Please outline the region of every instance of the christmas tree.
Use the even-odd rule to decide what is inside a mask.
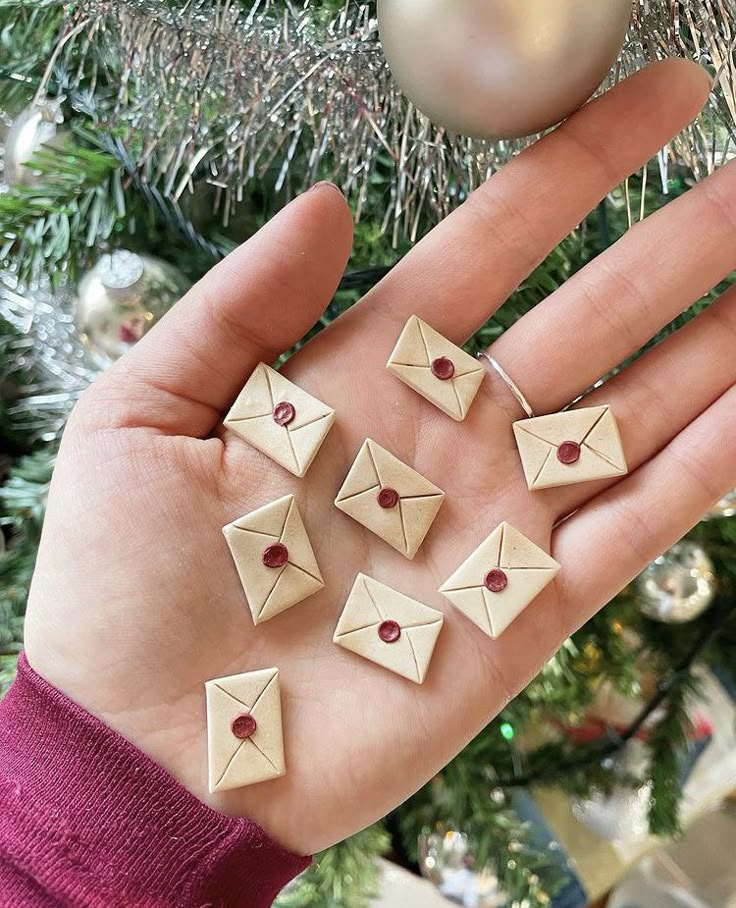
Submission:
[[[285,0],[265,4],[201,2],[0,0],[0,141],[4,155],[4,183],[0,196],[0,478],[0,510],[6,546],[0,557],[0,687],[8,687],[22,643],[23,617],[57,444],[72,405],[89,382],[142,335],[183,291],[297,193],[318,179],[335,179],[355,209],[356,235],[351,268],[315,333],[355,302],[425,233],[526,143],[491,143],[450,135],[417,112],[392,81],[378,41],[374,7],[324,0],[296,9]],[[736,661],[736,495],[719,503],[682,543],[670,551],[565,644],[537,678],[442,773],[385,821],[327,852],[280,897],[280,906],[362,906],[377,887],[377,857],[389,851],[409,866],[426,859],[427,842],[440,830],[461,830],[472,844],[476,865],[491,867],[512,904],[546,905],[561,882],[563,863],[554,849],[539,847],[518,812],[516,793],[532,786],[556,786],[578,797],[624,784],[646,789],[650,829],[663,836],[678,831],[683,749],[692,729],[688,704],[699,687],[698,665],[733,675]],[[467,347],[476,353],[625,233],[633,223],[665,204],[731,156],[736,134],[736,58],[733,44],[734,14],[705,2],[641,1],[613,80],[658,56],[686,53],[708,66],[717,80],[711,103],[701,119],[642,172],[615,191],[541,264]],[[621,696],[636,706],[625,722],[600,714],[602,694]],[[647,760],[633,774],[624,756],[632,740],[643,740]],[[709,304],[706,298],[668,328],[673,331]]]

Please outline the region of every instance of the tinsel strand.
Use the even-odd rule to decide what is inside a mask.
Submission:
[[[414,241],[423,217],[439,220],[528,142],[490,143],[449,134],[416,111],[395,85],[382,55],[375,19],[368,4],[351,4],[324,26],[309,0],[298,11],[289,6],[279,16],[269,0],[255,3],[249,12],[230,2],[195,2],[179,8],[143,0],[81,0],[70,14],[69,28],[86,23],[82,34],[110,59],[122,60],[117,99],[103,120],[144,138],[145,164],[166,195],[178,198],[201,173],[226,193],[226,211],[240,199],[247,183],[273,170],[276,189],[298,191],[321,175],[336,180],[354,199],[358,218],[364,207],[371,179],[380,170],[389,183],[384,226],[397,237],[401,231]],[[709,113],[676,144],[676,151],[696,173],[706,174],[730,152],[736,119],[733,11],[721,0],[635,0],[632,29],[613,78],[629,73],[654,57],[688,54],[718,74],[719,92]],[[714,136],[714,117],[718,118],[717,142],[708,141]]]

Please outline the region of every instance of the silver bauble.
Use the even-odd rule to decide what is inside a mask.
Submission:
[[[75,322],[81,338],[101,367],[105,367],[118,358],[139,340],[189,288],[189,283],[179,270],[160,259],[123,250],[119,250],[102,256],[79,283],[75,316]]]
[[[506,899],[500,892],[497,878],[490,872],[476,867],[471,843],[467,835],[439,822],[432,832],[420,834],[418,841],[418,860],[422,875],[431,881],[442,894],[448,897],[453,904],[472,906],[479,908],[498,908],[506,903]]]
[[[59,127],[63,122],[61,107],[63,99],[41,99],[32,103],[17,116],[8,130],[4,140],[4,180],[9,185],[23,184],[34,185],[38,180],[38,173],[27,164],[44,145],[60,145],[64,137],[63,131],[59,132]]]
[[[703,520],[710,520],[736,516],[736,488],[726,495],[708,510],[704,516]]]
[[[379,29],[386,58],[398,85],[419,110],[450,131],[486,139],[507,139],[532,135],[560,122],[584,104],[602,83],[621,50],[632,11],[632,0],[431,0],[378,0]]]
[[[699,616],[711,605],[717,591],[717,582],[712,561],[703,549],[690,541],[681,541],[650,564],[635,581],[639,606],[644,616],[669,624],[685,623]]]

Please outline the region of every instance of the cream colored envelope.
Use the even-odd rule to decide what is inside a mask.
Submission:
[[[439,590],[446,598],[492,638],[497,638],[554,578],[561,566],[552,558],[509,524],[504,522],[480,545]],[[498,571],[505,580],[505,588],[498,590]],[[492,571],[495,577],[488,578]]]
[[[387,363],[387,369],[401,380],[455,420],[461,421],[465,418],[485,376],[485,370],[478,361],[444,337],[419,318],[414,315],[409,318]],[[439,360],[444,360],[444,369],[432,366]],[[447,359],[453,365],[448,369]]]
[[[262,363],[257,366],[224,421],[224,425],[234,431],[255,448],[299,477],[304,476],[334,422],[335,412],[332,408],[305,392],[269,366]],[[278,404],[291,404],[293,411],[292,420],[285,425],[276,420]]]
[[[337,507],[383,539],[409,559],[414,557],[431,526],[444,499],[445,493],[371,439],[367,439],[361,448],[335,501]],[[383,508],[379,503],[379,492],[395,491],[396,505]]]
[[[235,563],[255,624],[268,620],[324,588],[324,582],[294,497],[287,495],[225,526],[223,531]],[[275,558],[276,566],[269,566],[268,552],[277,553]],[[286,547],[285,553],[277,547]]]
[[[419,684],[424,682],[444,618],[441,613],[418,602],[359,572],[340,618],[333,640],[338,645]]]
[[[535,490],[624,475],[628,470],[617,425],[610,406],[603,406],[573,410],[519,421],[512,425],[529,489]],[[558,454],[560,447],[566,442],[573,442],[579,446],[579,457],[574,463],[562,463]]]
[[[285,767],[278,668],[263,670],[219,678],[206,682],[209,783],[210,792],[236,788],[285,775]]]

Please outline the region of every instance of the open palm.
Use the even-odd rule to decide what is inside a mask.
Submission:
[[[585,404],[609,402],[618,420],[631,471],[624,479],[531,493],[526,488],[510,425],[524,413],[491,370],[465,423],[455,423],[388,374],[384,364],[408,315],[415,313],[461,344],[604,195],[666,143],[698,110],[708,91],[706,76],[694,65],[672,62],[651,67],[596,101],[493,178],[413,250],[365,299],[291,358],[283,370],[295,382],[336,409],[337,421],[305,479],[297,480],[221,426],[222,418],[258,361],[270,362],[313,325],[334,291],[351,249],[351,213],[334,187],[322,185],[296,200],[202,281],[150,334],[88,391],[72,416],[58,459],[27,619],[27,651],[32,667],[157,760],[197,795],[225,812],[253,816],[279,841],[298,852],[316,851],[374,821],[417,789],[462,748],[527,682],[563,641],[659,553],[697,522],[704,509],[736,482],[736,433],[722,430],[736,418],[736,298],[730,293],[693,322],[591,394]],[[637,228],[496,341],[492,353],[520,385],[537,413],[555,412],[624,360],[736,266],[735,169],[729,167]],[[273,666],[281,669],[287,775],[280,779],[212,796],[206,794],[205,679]],[[295,493],[327,584],[324,591],[255,629],[221,530],[224,524],[288,492]],[[437,594],[438,587],[501,520],[508,520],[563,564],[557,579],[496,642],[489,639]],[[337,619],[358,570],[449,614],[426,682],[421,688],[343,650],[330,642]],[[370,436],[445,490],[447,499],[417,558],[410,562],[332,506],[335,494],[365,436]]]

